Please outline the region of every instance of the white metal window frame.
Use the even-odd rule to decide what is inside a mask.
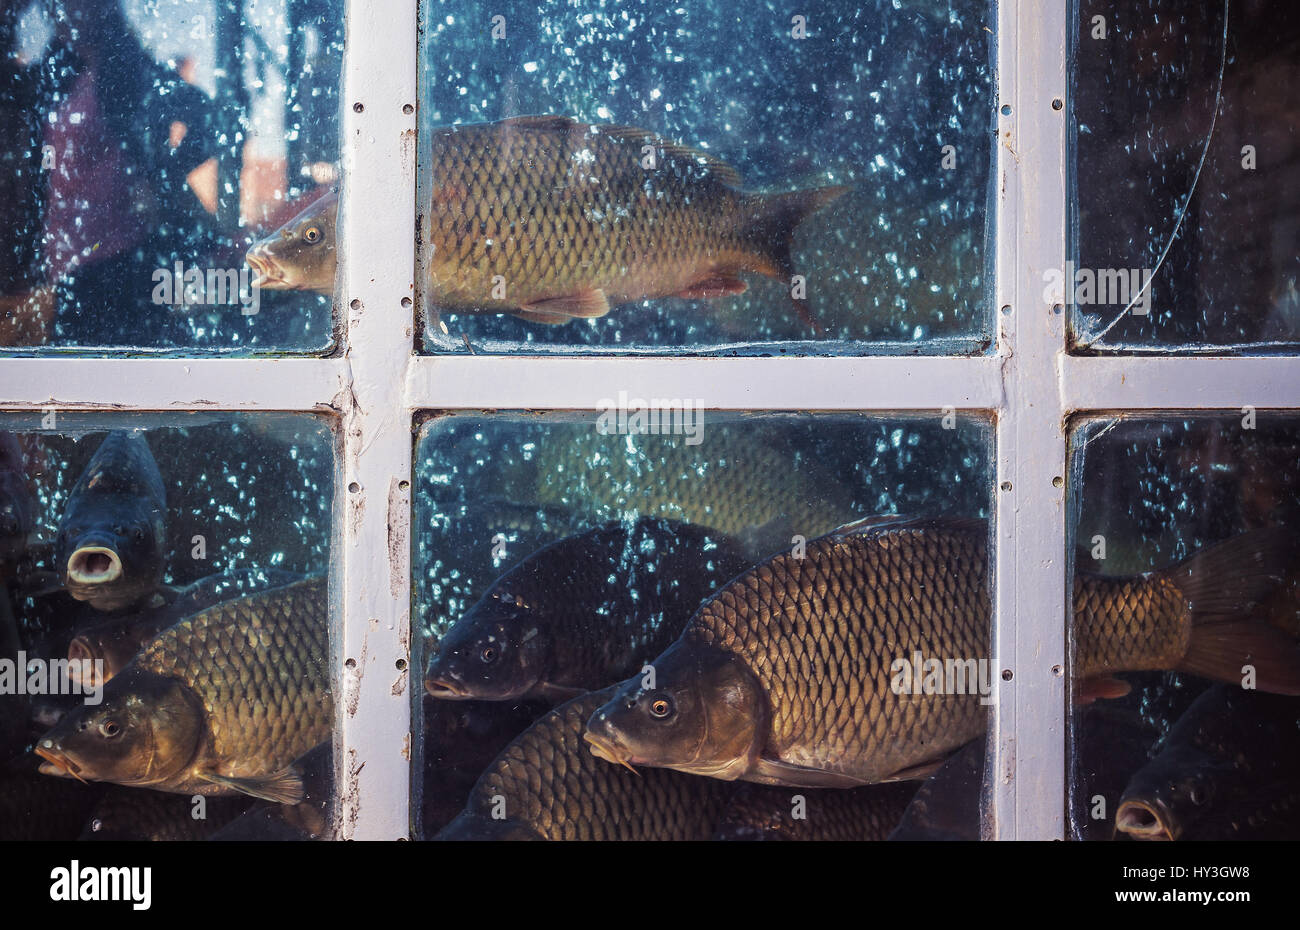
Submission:
[[[333,415],[341,431],[342,467],[333,547],[342,640],[336,644],[336,833],[340,838],[393,839],[410,836],[411,689],[422,686],[410,664],[410,502],[413,417],[420,410],[589,409],[621,389],[633,396],[699,397],[718,410],[937,411],[945,407],[991,415],[995,423],[995,547],[993,657],[997,667],[990,764],[993,838],[1060,839],[1066,834],[1066,469],[1068,417],[1077,412],[1145,412],[1300,407],[1300,357],[1078,357],[1065,355],[1066,319],[1043,294],[1044,272],[1066,263],[1067,107],[1052,108],[1068,94],[1068,3],[1030,0],[997,3],[995,263],[997,354],[981,357],[732,358],[415,356],[413,312],[418,0],[348,1],[342,119],[341,312],[346,322],[341,355],[322,359],[219,359],[15,358],[0,361],[0,409],[307,411]]]

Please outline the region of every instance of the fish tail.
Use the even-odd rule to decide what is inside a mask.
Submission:
[[[1257,608],[1280,583],[1286,571],[1289,558],[1289,533],[1277,527],[1245,533],[1198,553],[1163,573],[1186,598],[1191,622],[1190,642],[1178,670],[1216,680],[1243,685],[1251,668],[1254,673],[1254,685],[1259,691],[1300,696],[1300,643],[1267,621],[1267,616]]]
[[[791,280],[795,274],[791,251],[794,231],[804,219],[847,192],[850,188],[843,186],[825,186],[782,193],[753,195],[747,223],[742,233],[744,239],[751,247],[756,260],[752,271],[784,282],[791,290],[791,298],[797,315],[819,335],[823,329],[810,314],[805,297],[796,297]]]

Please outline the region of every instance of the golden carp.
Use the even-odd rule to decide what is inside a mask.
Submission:
[[[332,707],[327,664],[329,655],[326,580],[315,576],[287,586],[220,603],[179,622],[151,640],[137,657],[104,686],[101,704],[82,704],[37,741],[35,750],[45,761],[42,773],[181,793],[215,795],[241,792],[278,803],[298,803],[302,798],[302,776],[293,763],[331,737]]]

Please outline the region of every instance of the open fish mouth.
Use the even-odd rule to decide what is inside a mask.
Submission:
[[[80,775],[81,768],[47,740],[44,745],[38,745],[34,750],[37,755],[47,761],[38,768],[41,773],[59,776],[66,775],[86,784],[86,779]]]
[[[252,281],[250,286],[259,288],[282,289],[290,287],[282,269],[267,252],[265,246],[259,244],[250,249],[245,258],[246,263],[257,273],[257,277]]]
[[[120,557],[113,549],[101,546],[87,546],[76,549],[69,558],[67,568],[67,576],[70,583],[83,586],[94,586],[110,584],[120,579],[124,573]]]
[[[1168,812],[1159,801],[1151,802],[1131,800],[1122,803],[1116,815],[1116,829],[1137,840],[1148,841],[1171,841],[1176,840],[1180,831],[1172,823]]]
[[[77,682],[86,687],[97,687],[104,683],[100,678],[95,661],[98,657],[89,642],[83,636],[77,636],[70,643],[68,649],[68,676],[71,681]]]

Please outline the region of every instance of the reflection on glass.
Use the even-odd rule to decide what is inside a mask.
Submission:
[[[292,285],[244,262],[249,246],[300,212],[336,175],[338,83],[342,48],[342,4],[333,0],[259,2],[243,16],[239,4],[185,0],[160,6],[139,0],[61,0],[6,4],[0,25],[3,140],[0,144],[0,181],[5,222],[0,223],[0,346],[18,348],[137,348],[178,351],[319,351],[332,341],[329,297],[284,290]]]
[[[1082,420],[1072,438],[1075,587],[1071,643],[1074,699],[1071,723],[1071,821],[1075,838],[1153,840],[1292,839],[1300,834],[1300,656],[1300,562],[1294,536],[1300,521],[1300,424],[1295,417],[1247,411],[1188,420]]]
[[[1283,89],[1294,86],[1299,73],[1300,9],[1282,0],[1247,0],[1186,4],[1171,0],[1084,0],[1079,4],[1074,69],[1076,211],[1074,260],[1067,269],[1065,294],[1072,305],[1072,330],[1080,350],[1203,350],[1229,345],[1257,351],[1292,351],[1300,338],[1300,264],[1294,219],[1300,207],[1300,186],[1294,139],[1295,103]]]
[[[420,171],[421,296],[431,350],[558,351],[563,347],[643,351],[696,348],[744,352],[748,344],[816,343],[826,351],[900,350],[935,353],[979,350],[987,344],[984,241],[989,157],[991,7],[984,2],[847,4],[821,0],[791,13],[759,3],[635,4],[584,12],[559,4],[502,3],[491,11],[455,0],[421,4]]]
[[[305,415],[104,416],[50,413],[4,416],[0,426],[0,747],[0,839],[279,839],[323,836],[330,816],[332,703],[330,684],[327,576],[334,472],[332,434],[319,419]]]
[[[415,617],[426,659],[419,708],[423,737],[416,789],[426,838],[677,839],[764,837],[807,839],[965,836],[978,839],[983,737],[988,703],[988,425],[973,418],[721,414],[683,408],[656,433],[635,411],[537,416],[451,416],[428,421],[416,445]],[[931,799],[923,809],[907,808],[919,788]]]

